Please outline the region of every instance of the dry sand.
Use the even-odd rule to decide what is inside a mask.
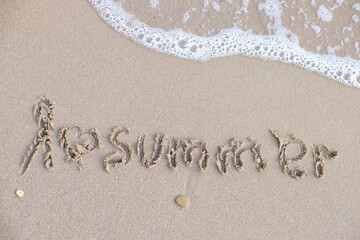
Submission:
[[[237,56],[215,59],[205,62],[198,62],[180,59],[144,48],[117,33],[100,19],[87,1],[7,1],[0,2],[0,105],[0,234],[0,239],[249,239],[360,239],[360,168],[359,89],[351,88],[291,65]],[[170,137],[206,141],[211,158],[206,173],[200,173],[197,163],[188,169],[181,161],[175,172],[168,169],[166,156],[167,148],[155,167],[151,169],[144,167],[136,153],[137,138],[143,133],[149,160],[155,135],[164,132]],[[20,165],[38,130],[32,111],[37,99],[43,96],[51,98],[55,104],[54,120],[55,128],[52,138],[53,171],[47,171],[42,162],[46,149],[38,151],[24,174],[20,174]],[[261,143],[261,155],[268,165],[265,172],[259,173],[248,152],[244,156],[244,169],[239,173],[230,163],[227,176],[220,175],[215,164],[217,147],[228,143],[233,137],[244,141],[248,136]],[[59,129],[66,126],[80,126],[85,129],[98,128],[103,147],[82,155],[82,171],[78,171],[76,164],[68,163],[57,138]],[[278,130],[283,138],[293,134],[306,144],[308,151],[301,161],[290,165],[294,170],[296,165],[307,172],[303,179],[295,179],[283,173],[278,162],[279,155],[278,142],[268,129]],[[110,131],[117,127],[126,127],[130,133],[119,136],[122,141],[128,142],[134,152],[130,161],[118,168],[110,167],[110,173],[105,171],[103,159],[119,150],[109,142]],[[335,161],[326,160],[325,178],[315,178],[312,144],[324,144],[340,153]],[[174,201],[180,195],[188,197],[191,205],[183,210]],[[24,197],[18,198],[15,193],[18,188],[24,191]]]

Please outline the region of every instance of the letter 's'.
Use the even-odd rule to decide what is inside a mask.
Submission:
[[[118,151],[106,157],[103,162],[105,171],[110,173],[110,168],[111,164],[115,169],[122,166],[126,164],[131,160],[132,154],[132,150],[130,144],[125,142],[121,142],[116,138],[120,135],[119,134],[123,133],[127,135],[129,134],[129,130],[127,128],[123,127],[117,127],[112,130],[109,140],[112,145],[120,151]]]

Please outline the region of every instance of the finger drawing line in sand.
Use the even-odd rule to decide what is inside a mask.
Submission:
[[[145,147],[145,135],[140,136],[137,142],[137,153],[141,162],[144,166],[148,168],[152,168],[156,166],[162,155],[164,151],[164,144],[167,139],[169,143],[169,146],[167,155],[168,163],[170,170],[176,170],[180,162],[177,158],[177,154],[180,149],[182,152],[182,160],[186,167],[192,167],[195,160],[193,153],[198,150],[200,153],[200,157],[198,161],[200,172],[205,172],[207,169],[210,156],[208,151],[206,142],[193,139],[188,141],[186,140],[175,140],[167,137],[165,133],[160,133],[155,136],[155,139],[152,156],[150,162],[147,158]]]
[[[187,145],[185,141],[183,140],[176,140],[173,138],[169,138],[169,146],[167,155],[168,165],[170,170],[172,171],[176,170],[180,162],[179,162],[177,158],[178,150],[181,149],[182,151],[182,158],[185,164],[186,154],[186,147]]]
[[[21,174],[24,174],[28,168],[34,156],[41,146],[45,147],[46,151],[44,155],[44,165],[47,170],[51,170],[55,167],[53,166],[52,147],[51,137],[55,126],[53,121],[54,109],[54,105],[50,98],[45,97],[41,97],[43,98],[39,98],[35,106],[34,105],[33,113],[35,117],[39,129],[35,138],[32,143],[29,147],[21,164]]]
[[[117,138],[121,133],[123,133],[127,135],[129,134],[129,130],[127,128],[123,127],[118,127],[113,129],[110,135],[109,141],[113,146],[119,150],[105,158],[103,163],[105,171],[110,173],[110,166],[113,166],[114,168],[118,168],[128,163],[130,160],[132,156],[132,151],[131,147],[129,143],[124,143],[119,141]]]
[[[82,170],[84,163],[81,156],[91,152],[96,148],[101,148],[100,141],[100,135],[97,129],[93,128],[88,130],[83,129],[77,126],[72,126],[68,127],[64,127],[59,130],[58,137],[60,146],[64,151],[66,155],[66,162],[74,163],[78,165],[78,170]],[[92,142],[88,139],[84,140],[80,143],[76,144],[70,144],[67,138],[67,134],[71,131],[75,132],[76,136],[80,139],[85,136],[89,136],[92,138]]]
[[[210,161],[210,155],[207,149],[207,142],[203,141],[195,140],[190,140],[190,141],[186,143],[185,153],[186,158],[182,158],[186,166],[190,167],[193,165],[194,159],[193,152],[198,149],[199,150],[201,154],[198,163],[200,170],[200,172],[204,172],[207,170],[209,159]],[[185,142],[184,139],[183,142]]]
[[[216,156],[216,164],[219,172],[223,175],[227,175],[228,173],[229,164],[228,159],[231,154],[233,165],[237,171],[242,171],[244,168],[244,162],[241,158],[241,155],[247,150],[251,151],[257,170],[261,173],[266,171],[267,166],[267,162],[262,159],[260,151],[261,144],[256,142],[252,139],[248,137],[248,143],[244,142],[241,142],[237,139],[231,140],[230,144],[218,147],[218,152]]]
[[[270,130],[270,131],[273,135],[278,141],[279,145],[279,156],[278,160],[282,170],[284,174],[292,177],[297,179],[302,178],[305,176],[306,172],[303,170],[297,167],[294,169],[290,169],[289,165],[290,163],[299,161],[303,159],[307,152],[307,149],[304,143],[300,140],[296,138],[293,135],[289,138],[284,138],[279,135],[278,131]],[[291,144],[296,144],[298,145],[300,150],[298,154],[295,156],[290,157],[286,155],[286,148]]]
[[[141,135],[138,139],[137,144],[137,153],[143,165],[148,168],[152,168],[156,166],[164,150],[164,141],[166,137],[165,133],[160,133],[155,136],[155,142],[151,159],[150,162],[147,158],[147,156],[145,148],[145,135]]]
[[[313,154],[315,165],[315,176],[318,178],[323,178],[325,174],[325,165],[324,158],[328,160],[335,160],[338,156],[338,151],[332,150],[332,151],[326,146],[322,144],[318,145],[313,145]]]
[[[197,160],[199,172],[206,172],[210,162],[211,156],[208,150],[207,142],[196,139],[177,139],[169,137],[164,133],[155,134],[152,150],[151,158],[148,158],[146,148],[145,135],[141,134],[135,143],[137,155],[141,164],[147,168],[151,169],[157,166],[159,162],[163,157],[167,159],[168,166],[171,171],[177,171],[181,161],[186,167],[191,168]],[[101,149],[100,133],[96,128],[84,129],[78,126],[64,126],[58,132],[58,138],[60,147],[64,151],[66,158],[66,162],[77,164],[79,170],[83,170],[84,164],[82,157],[90,153],[96,149]],[[215,163],[213,164],[221,175],[228,175],[231,161],[235,169],[240,172],[246,167],[242,157],[245,152],[250,152],[258,173],[264,173],[268,167],[268,162],[262,158],[261,151],[261,144],[249,137],[246,141],[241,141],[237,139],[233,139],[226,145],[218,146]],[[52,132],[55,128],[53,121],[54,104],[49,98],[43,97],[38,100],[35,106],[34,111],[39,129],[36,137],[30,146],[21,165],[21,174],[25,172],[34,156],[41,146],[45,146],[46,152],[44,158],[45,168],[49,170],[53,168],[52,147],[51,140]],[[290,165],[302,160],[308,152],[304,142],[292,135],[285,137],[281,136],[277,130],[270,130],[271,134],[275,137],[278,142],[279,153],[278,158],[280,168],[285,175],[295,179],[299,179],[303,178],[307,175],[305,171],[298,167]],[[110,173],[110,167],[117,168],[123,167],[128,164],[131,160],[133,153],[132,147],[128,142],[120,141],[120,135],[124,136],[129,135],[129,130],[125,127],[121,126],[112,129],[108,140],[111,145],[116,148],[116,152],[110,154],[103,159],[104,171]],[[325,160],[334,160],[338,158],[339,153],[335,150],[331,150],[326,146],[322,144],[313,144],[314,176],[319,179],[323,178],[325,174]],[[298,150],[295,154],[291,155],[291,146],[297,146]],[[166,154],[164,154],[166,146],[168,147]]]
[[[207,148],[207,144],[205,141],[201,141],[193,139],[188,141],[184,140],[176,140],[173,138],[169,139],[169,146],[167,155],[166,155],[168,162],[169,169],[172,171],[176,170],[180,162],[178,159],[178,151],[181,150],[182,152],[182,156],[181,158],[186,167],[192,167],[194,162],[195,162],[194,157],[194,151],[198,150],[200,152],[200,156],[198,161],[198,165],[201,172],[205,172],[208,167],[208,163],[210,159],[210,155]]]

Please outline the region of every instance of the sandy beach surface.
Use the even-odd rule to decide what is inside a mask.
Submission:
[[[145,48],[120,35],[102,21],[87,1],[5,1],[0,2],[0,138],[0,239],[239,239],[360,239],[360,166],[359,89],[344,85],[291,65],[240,56],[232,56],[201,62],[181,59]],[[155,135],[162,132],[177,139],[195,139],[206,142],[211,158],[206,172],[201,173],[197,164],[198,153],[192,168],[187,168],[181,161],[176,171],[170,171],[167,165],[167,143],[157,166],[151,169],[144,167],[135,151],[138,136],[145,133],[147,154],[150,158]],[[20,174],[20,165],[38,130],[32,110],[38,98],[43,96],[49,97],[55,104],[54,120],[55,128],[51,137],[54,169],[48,172],[44,167],[43,158],[45,150],[39,149],[24,175]],[[244,153],[244,168],[240,173],[230,163],[227,176],[220,175],[215,163],[218,146],[227,145],[231,139],[245,140],[248,136],[261,144],[261,156],[269,165],[264,173],[258,172],[249,152]],[[95,128],[99,130],[102,147],[80,157],[85,164],[80,172],[77,165],[65,161],[65,155],[57,137],[60,127],[79,126],[85,129]],[[292,134],[305,143],[308,150],[302,161],[289,164],[292,169],[299,167],[307,172],[303,179],[295,179],[282,173],[278,160],[279,154],[278,142],[268,129],[279,130],[281,137],[288,138]],[[132,159],[125,165],[115,169],[111,166],[109,174],[104,170],[103,159],[117,151],[108,141],[111,130],[116,127],[126,127],[130,134],[118,136],[120,140],[129,143],[133,151]],[[324,144],[339,152],[337,160],[325,160],[325,177],[318,180],[314,174],[313,144]],[[186,196],[191,204],[186,208],[179,207],[174,200],[181,195]],[[25,193],[21,198],[15,194],[19,188]]]

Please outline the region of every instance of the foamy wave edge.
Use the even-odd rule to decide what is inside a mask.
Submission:
[[[158,28],[153,28],[139,21],[134,15],[127,12],[123,9],[120,2],[115,3],[111,0],[88,0],[96,10],[101,18],[121,34],[144,46],[160,52],[170,54],[182,58],[203,61],[213,58],[239,54],[265,59],[276,60],[286,63],[291,63],[308,70],[313,71],[344,84],[360,88],[360,61],[347,57],[340,57],[326,54],[322,55],[307,51],[283,36],[271,35],[266,36],[253,34],[236,28],[230,28],[222,30],[216,35],[209,37],[198,36],[190,33],[185,32],[181,29],[175,29],[168,31]]]

